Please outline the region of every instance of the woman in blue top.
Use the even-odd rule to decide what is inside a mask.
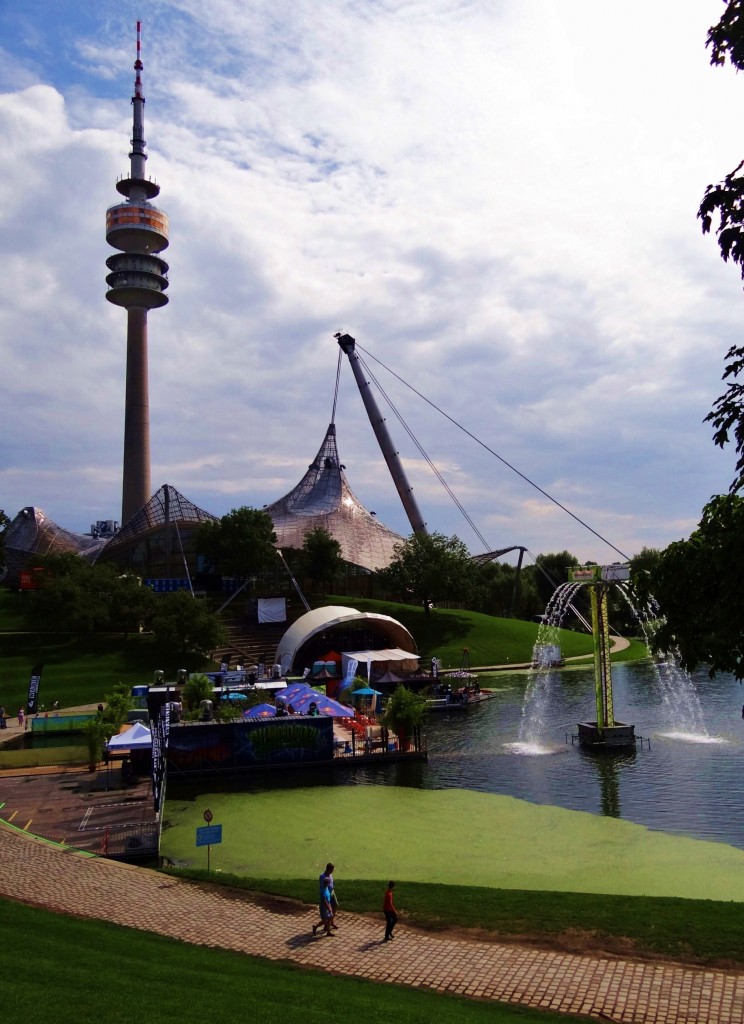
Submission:
[[[331,895],[332,891],[329,884],[329,876],[325,874],[320,876],[320,890],[319,899],[320,921],[312,926],[313,935],[317,934],[318,928],[322,926],[326,935],[333,937],[333,911],[331,903]]]

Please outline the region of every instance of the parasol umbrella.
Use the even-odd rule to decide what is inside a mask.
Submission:
[[[308,684],[303,682],[297,682],[289,685],[282,690],[277,691],[274,695],[275,699],[281,700],[287,703],[294,703],[296,698],[309,692],[314,692]]]
[[[243,718],[248,719],[276,717],[276,708],[274,705],[267,703],[261,703],[243,712]]]
[[[326,696],[311,690],[310,692],[293,701],[293,706],[295,711],[301,714],[307,714],[311,703],[315,703],[320,716],[329,717],[353,717],[354,713],[352,709]]]
[[[375,696],[380,695],[380,691],[378,691],[368,686],[366,687],[362,687],[355,690],[351,691],[350,695],[352,698],[358,696]]]

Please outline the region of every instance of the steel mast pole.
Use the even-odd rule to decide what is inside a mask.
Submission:
[[[337,333],[335,336],[339,345],[348,358],[371,424],[414,533],[424,535],[428,534],[427,528],[402,465],[399,454],[394,445],[381,412],[371,391],[370,383],[366,379],[360,360],[355,351],[355,339],[349,335]]]

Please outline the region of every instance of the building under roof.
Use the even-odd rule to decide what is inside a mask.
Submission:
[[[58,555],[68,553],[73,553],[93,562],[106,543],[106,540],[98,537],[74,533],[60,527],[39,508],[31,506],[22,509],[11,522],[5,533],[6,565],[6,579],[13,583],[17,581],[20,573],[27,565],[31,555]]]
[[[315,458],[299,483],[284,497],[265,507],[273,521],[279,548],[302,548],[305,536],[320,526],[341,545],[341,558],[371,572],[387,567],[393,558],[395,545],[404,542],[405,538],[388,528],[363,506],[351,490],[338,456],[335,423],[331,423]]]
[[[76,534],[59,527],[39,509],[31,507],[21,510],[9,527],[6,536],[8,576],[13,581],[28,563],[30,555],[73,552],[91,561],[112,560],[124,569],[147,579],[182,579],[198,574],[198,560],[194,540],[197,529],[203,522],[214,521],[218,518],[197,506],[171,485],[165,484],[110,538]],[[365,573],[372,573],[389,565],[393,558],[395,546],[406,539],[386,526],[362,505],[351,489],[338,455],[335,424],[331,422],[317,454],[299,483],[283,497],[264,508],[273,521],[278,548],[301,549],[306,535],[316,528],[322,528],[339,543],[342,560]]]
[[[98,556],[102,560],[112,560],[122,567],[148,579],[165,579],[186,577],[196,572],[195,534],[202,523],[216,520],[215,516],[198,507],[171,485],[164,484],[105,545]]]

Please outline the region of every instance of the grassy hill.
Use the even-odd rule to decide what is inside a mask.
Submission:
[[[178,667],[192,671],[217,667],[199,655],[175,656],[159,648],[152,635],[89,634],[80,635],[28,632],[22,612],[24,595],[0,589],[0,701],[11,713],[25,701],[32,666],[43,664],[40,701],[48,705],[57,699],[63,708],[99,702],[117,681],[133,685],[150,683],[156,669],[163,668],[167,679],[174,679]],[[446,668],[460,668],[463,648],[468,648],[472,666],[508,665],[529,662],[538,631],[537,624],[514,619],[502,619],[470,611],[435,609],[429,617],[417,606],[336,596],[326,598],[323,603],[347,605],[388,615],[403,623],[413,635],[424,663],[435,654]],[[559,638],[564,657],[592,656],[592,640],[588,635],[560,629]],[[636,641],[617,658],[625,660],[645,657],[647,649]]]
[[[176,670],[182,667],[192,671],[217,666],[199,655],[175,656],[160,649],[152,635],[130,635],[126,640],[122,634],[90,634],[81,636],[61,633],[38,633],[29,631],[23,615],[23,602],[25,595],[0,588],[0,702],[11,715],[26,701],[31,670],[34,665],[43,664],[40,701],[48,706],[58,699],[62,708],[98,702],[120,681],[132,685],[151,683],[155,669],[164,669],[167,679],[175,679]]]
[[[471,666],[488,666],[530,662],[539,628],[537,624],[520,620],[499,618],[471,611],[448,609],[435,609],[427,617],[421,607],[394,603],[336,596],[327,598],[327,603],[353,606],[361,611],[372,611],[391,616],[406,626],[416,640],[419,653],[424,661],[434,656],[440,658],[444,668],[460,668],[463,648],[468,647]],[[564,657],[591,656],[593,650],[592,639],[589,635],[566,630],[558,630],[558,639]],[[633,640],[629,649],[615,657],[619,660],[633,660],[647,656],[646,646]]]

